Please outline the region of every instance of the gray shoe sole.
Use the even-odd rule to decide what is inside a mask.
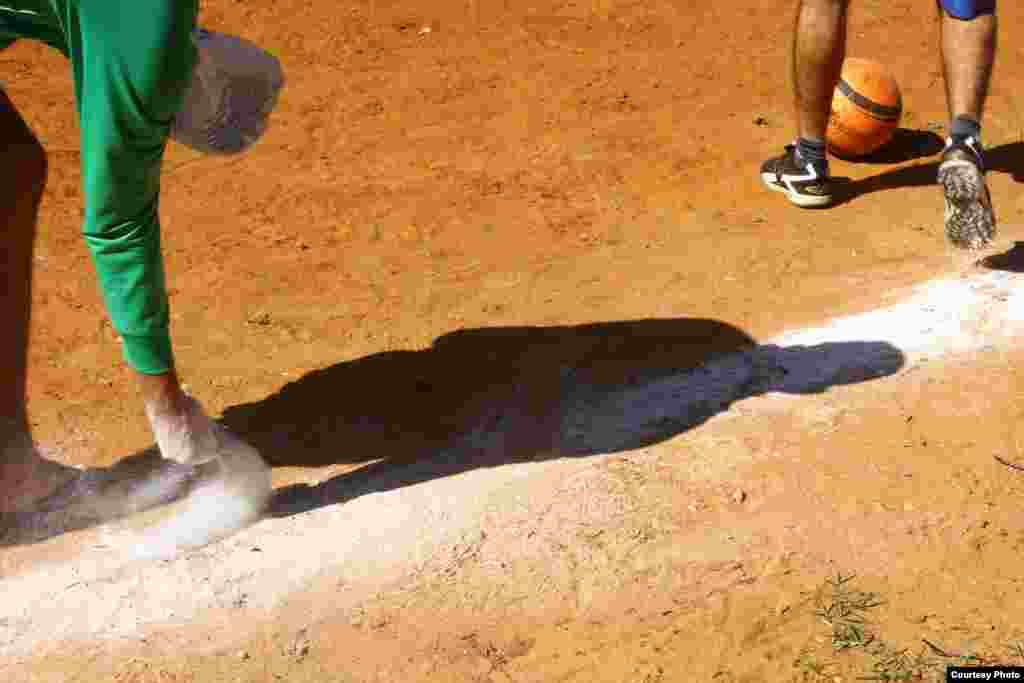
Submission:
[[[945,202],[945,232],[950,243],[959,248],[969,250],[979,250],[988,247],[993,241],[996,231],[995,219],[988,190],[982,173],[976,165],[966,160],[955,159],[941,163],[938,172],[938,182],[942,185]]]

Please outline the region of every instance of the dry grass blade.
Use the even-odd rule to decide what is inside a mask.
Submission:
[[[855,577],[854,573],[846,576],[839,572],[836,577],[825,580],[830,593],[821,600],[815,614],[832,628],[832,644],[839,649],[866,648],[876,640],[866,627],[865,612],[883,604],[878,598],[877,594],[850,588],[850,583]]]

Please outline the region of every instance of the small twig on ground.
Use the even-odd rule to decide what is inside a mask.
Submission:
[[[926,639],[922,638],[922,640],[934,653],[947,658],[959,658],[962,656],[957,654],[949,653],[945,651],[933,643]]]
[[[1007,460],[998,455],[993,455],[994,458],[1000,463],[1012,469],[1020,471],[1024,471],[1024,465],[1017,464],[1013,462]]]

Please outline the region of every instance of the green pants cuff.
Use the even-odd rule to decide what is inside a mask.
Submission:
[[[122,335],[124,356],[128,364],[139,373],[154,375],[169,372],[173,367],[173,359],[171,343],[169,333],[165,332],[152,335]]]

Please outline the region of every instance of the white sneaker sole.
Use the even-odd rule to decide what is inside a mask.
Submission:
[[[828,206],[834,198],[830,195],[803,195],[797,192],[792,191],[787,187],[778,185],[775,181],[775,174],[763,173],[761,175],[762,184],[770,190],[785,194],[788,200],[795,205],[806,208]]]

